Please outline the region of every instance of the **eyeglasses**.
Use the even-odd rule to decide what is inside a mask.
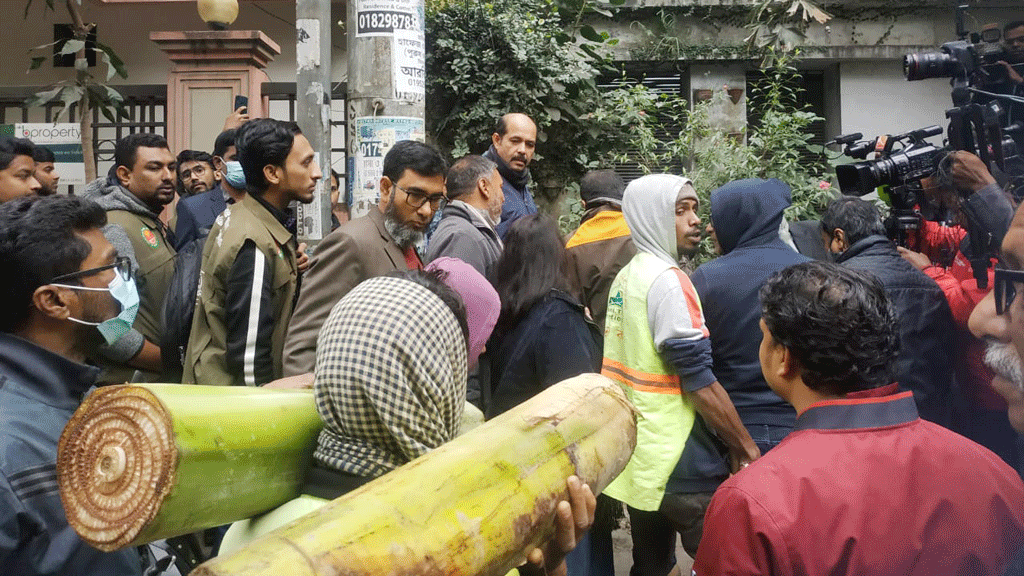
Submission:
[[[113,264],[103,266],[75,272],[55,277],[50,282],[54,282],[71,280],[93,275],[109,269],[113,269],[126,280],[132,278],[132,269],[131,260],[127,257],[118,257]]]
[[[410,191],[393,183],[394,188],[403,191],[406,195],[406,203],[410,206],[418,209],[428,202],[431,204],[432,209],[437,210],[443,207],[447,200],[445,194],[429,195],[416,191]]]
[[[997,314],[1001,315],[1008,309],[1015,299],[1016,295],[1016,290],[1013,284],[1024,282],[1024,271],[1003,269],[997,267],[994,271],[994,294]]]
[[[183,170],[179,172],[179,178],[186,179],[193,175],[199,177],[207,172],[207,168],[203,164],[199,164],[189,169]]]

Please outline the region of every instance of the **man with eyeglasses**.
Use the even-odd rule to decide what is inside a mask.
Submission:
[[[288,229],[286,209],[291,201],[311,203],[322,173],[310,143],[294,123],[258,118],[238,128],[235,142],[239,160],[244,171],[248,193],[218,216],[204,247],[196,307],[183,366],[183,382],[210,385],[238,385],[261,386],[281,377],[285,331],[291,317],[299,283],[298,245],[294,234]]]
[[[132,325],[138,302],[128,258],[121,257],[99,229],[107,223],[106,212],[95,203],[78,197],[60,195],[44,197],[30,196],[13,200],[0,207],[0,257],[5,273],[0,281],[4,297],[0,312],[0,455],[0,565],[5,576],[48,574],[135,576],[142,572],[140,556],[135,547],[105,554],[83,542],[68,524],[60,499],[56,475],[57,444],[62,430],[99,374],[99,370],[84,363],[97,347],[116,338]]]
[[[319,245],[303,278],[303,285],[288,329],[284,351],[284,375],[289,376],[312,372],[315,365],[317,338],[321,328],[336,303],[361,281],[397,270],[417,269],[423,267],[414,245],[422,240],[425,230],[444,201],[444,180],[447,166],[439,152],[428,144],[412,141],[399,141],[384,157],[378,206],[366,215],[349,221],[327,235]]]
[[[192,150],[182,150],[177,157],[177,164],[178,190],[181,197],[185,198],[211,190],[220,182],[220,176],[214,169],[212,156],[207,152]]]

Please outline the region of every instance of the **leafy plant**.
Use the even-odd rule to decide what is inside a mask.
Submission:
[[[43,106],[52,102],[60,102],[60,107],[54,121],[58,120],[67,113],[73,104],[77,104],[80,124],[86,179],[90,181],[96,178],[96,171],[92,124],[92,109],[98,109],[109,121],[114,122],[116,117],[125,115],[122,96],[107,83],[116,76],[127,79],[127,72],[123,61],[110,47],[98,42],[91,46],[87,41],[95,25],[91,23],[85,23],[80,12],[81,0],[66,0],[65,5],[72,20],[72,38],[58,41],[32,48],[29,53],[47,53],[55,46],[60,46],[60,55],[75,55],[75,74],[73,78],[60,81],[33,95],[25,104],[30,107]],[[87,56],[91,50],[106,66],[105,78],[98,80],[89,73]],[[37,69],[48,59],[49,55],[32,56],[29,71]],[[46,9],[56,11],[55,0],[45,0]],[[27,20],[33,0],[28,0],[24,11]]]
[[[579,16],[587,9],[601,10],[589,1],[577,3],[574,11],[553,0],[495,0],[488,3],[454,0],[427,5],[427,130],[433,140],[452,157],[486,150],[497,118],[512,110],[530,115],[538,124],[538,151],[531,166],[535,194],[549,201],[561,195],[568,183],[577,181],[586,170],[634,155],[651,162],[659,143],[655,130],[659,122],[655,112],[670,103],[642,87],[623,82],[609,91],[598,88],[596,78],[610,69],[603,46],[611,41],[606,34],[580,25]],[[578,28],[579,41],[566,41],[566,31]]]
[[[775,65],[775,59],[778,55],[787,53],[802,42],[806,37],[806,30],[813,21],[823,25],[833,17],[810,0],[758,0],[752,11],[750,20],[746,27],[750,32],[745,40],[751,52],[763,54],[762,67],[770,67]]]

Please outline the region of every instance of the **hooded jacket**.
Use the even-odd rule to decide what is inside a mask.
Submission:
[[[166,227],[155,213],[132,193],[120,185],[109,184],[89,197],[107,211],[108,224],[101,230],[121,256],[130,258],[140,300],[139,311],[132,330],[113,345],[100,350],[101,355],[117,362],[123,362],[135,356],[143,345],[143,337],[155,343],[161,342],[161,318],[163,303],[173,272],[176,252],[173,248],[173,239]]]
[[[872,274],[880,280],[890,301],[893,305],[899,325],[900,351],[896,367],[897,380],[903,388],[912,391],[921,417],[941,425],[948,426],[951,418],[951,389],[954,370],[953,355],[954,322],[950,307],[941,288],[930,278],[901,257],[893,243],[884,236],[874,235],[858,240],[837,258],[837,263]]]
[[[678,256],[675,220],[675,205],[681,191],[696,200],[696,195],[685,178],[664,174],[640,177],[627,186],[623,200],[623,214],[639,253],[618,273],[611,287],[606,320],[602,374],[622,383],[627,395],[645,416],[638,421],[637,446],[624,471],[606,488],[606,493],[640,510],[657,510],[666,491],[673,492],[672,472],[691,430],[695,410],[686,394],[714,384],[715,376],[711,370],[711,348],[698,296],[690,281],[675,264]]]
[[[712,222],[722,252],[721,256],[698,267],[690,277],[704,305],[705,320],[711,335],[715,374],[729,395],[745,425],[759,424],[792,427],[795,419],[794,409],[769,388],[762,375],[758,352],[761,339],[759,290],[773,274],[789,266],[810,260],[782,242],[778,234],[784,211],[791,203],[790,187],[779,180],[748,179],[731,182],[711,193]]]

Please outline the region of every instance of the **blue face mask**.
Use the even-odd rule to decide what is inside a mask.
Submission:
[[[85,325],[96,326],[108,345],[113,344],[131,329],[138,311],[140,300],[134,279],[126,279],[116,272],[107,288],[98,288],[59,284],[52,285],[76,290],[95,291],[107,291],[122,306],[119,314],[113,318],[99,322],[88,322],[71,317],[67,318],[74,322]]]
[[[240,190],[245,190],[246,186],[245,176],[240,162],[236,161],[226,161],[224,179],[233,188]]]

